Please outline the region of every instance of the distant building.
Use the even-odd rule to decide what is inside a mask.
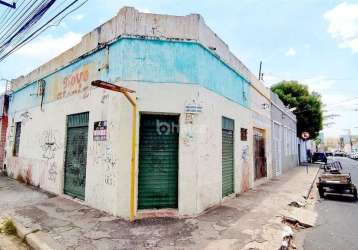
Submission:
[[[1,173],[4,169],[5,171],[6,166],[4,166],[4,161],[6,153],[5,149],[6,143],[6,137],[8,122],[8,108],[9,98],[7,94],[4,94],[0,96],[0,171]]]
[[[335,150],[340,150],[340,141],[338,137],[325,137],[324,140],[324,145],[325,151],[332,152],[337,151]]]

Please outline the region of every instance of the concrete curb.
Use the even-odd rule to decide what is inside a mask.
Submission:
[[[66,249],[62,246],[52,238],[49,234],[44,232],[37,228],[33,228],[27,227],[22,224],[12,216],[5,216],[8,218],[12,220],[14,225],[16,229],[17,234],[19,238],[27,243],[32,249],[37,250],[64,250]]]

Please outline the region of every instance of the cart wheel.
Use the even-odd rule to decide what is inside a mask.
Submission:
[[[324,198],[324,189],[322,188],[320,188],[318,189],[320,198]]]
[[[357,193],[357,188],[354,188],[353,191],[353,196],[354,200],[358,200]]]

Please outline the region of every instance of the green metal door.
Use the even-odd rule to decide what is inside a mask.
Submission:
[[[66,145],[65,166],[64,193],[84,200],[85,196],[86,171],[87,149],[88,127],[89,112],[85,113],[70,115],[67,118],[67,140]]]
[[[222,120],[222,196],[224,197],[230,194],[234,193],[234,121],[228,118],[223,117]]]
[[[178,208],[178,137],[179,133],[178,120],[178,116],[150,115],[142,115],[140,123],[139,167],[138,186],[138,209],[166,208]]]

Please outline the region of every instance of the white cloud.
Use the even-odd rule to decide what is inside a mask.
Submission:
[[[294,48],[290,48],[286,51],[285,55],[288,56],[295,56],[297,53],[295,49]]]
[[[331,9],[324,14],[324,18],[328,21],[328,30],[329,34],[339,42],[339,48],[350,48],[353,52],[358,53],[358,4],[351,4],[344,2]]]
[[[339,47],[342,48],[351,48],[354,53],[358,53],[358,37],[356,38],[344,41],[341,43],[340,43]]]
[[[71,16],[71,19],[78,21],[82,20],[83,19],[85,15],[83,14],[76,14],[78,15]]]
[[[72,32],[67,32],[63,36],[59,37],[55,37],[51,35],[44,36],[28,44],[17,51],[14,55],[29,57],[33,59],[45,60],[49,60],[54,57],[70,48],[81,41],[81,34],[76,33]]]
[[[330,89],[331,87],[335,85],[336,82],[334,80],[328,79],[324,76],[318,76],[310,78],[307,79],[303,79],[301,82],[306,85],[308,85],[310,90],[313,91],[318,92],[320,93]]]

